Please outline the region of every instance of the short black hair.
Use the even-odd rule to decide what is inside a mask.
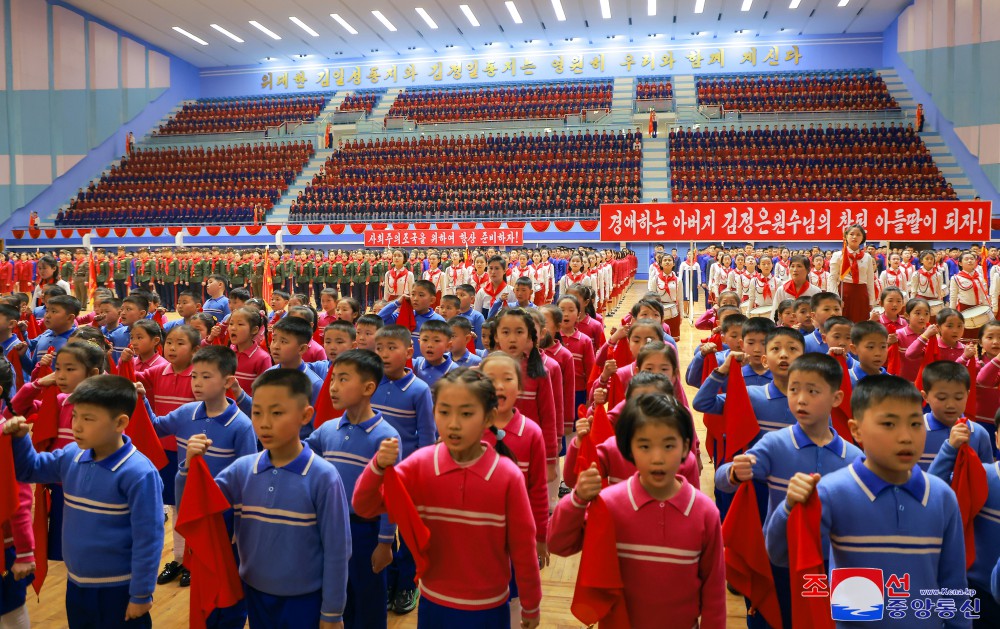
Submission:
[[[140,310],[148,312],[150,304],[149,299],[143,295],[134,293],[129,294],[123,301],[123,304],[130,303],[136,306]]]
[[[835,326],[842,325],[850,326],[853,331],[854,322],[843,316],[832,316],[825,321],[822,327],[822,333],[825,334],[829,333]]]
[[[43,296],[47,299],[57,296],[69,294],[63,287],[56,284],[51,284],[44,287],[42,292]]]
[[[459,328],[467,333],[474,331],[470,320],[461,316],[455,316],[447,321],[447,324],[450,329]]]
[[[364,314],[359,318],[355,324],[355,327],[363,324],[373,326],[377,330],[382,328],[385,324],[381,317],[375,314]]]
[[[137,321],[132,325],[131,330],[140,329],[146,332],[151,338],[158,339],[162,345],[165,337],[163,329],[159,324],[152,320],[143,318]]]
[[[777,326],[774,321],[765,317],[750,317],[743,323],[742,330],[742,338],[746,338],[750,334],[758,333],[766,335]],[[727,321],[735,317],[730,317]]]
[[[631,316],[635,319],[639,317],[639,311],[642,307],[646,307],[655,311],[658,313],[660,319],[662,320],[664,316],[664,311],[662,303],[657,299],[651,299],[643,298],[636,302],[633,306],[630,311]]]
[[[396,324],[392,324],[384,326],[376,331],[375,338],[376,340],[384,338],[400,340],[408,347],[412,346],[412,334],[410,330],[403,326]]]
[[[416,289],[420,289],[424,291],[433,296],[436,292],[436,286],[431,282],[427,280],[417,280],[412,284],[411,292]]]
[[[447,303],[459,309],[460,305],[460,299],[455,295],[445,295],[441,297],[441,304]]]
[[[114,417],[122,415],[131,416],[135,410],[138,398],[135,386],[131,381],[121,376],[104,374],[90,377],[81,382],[73,392],[66,400],[67,404],[77,405],[86,404],[97,406],[105,409]]]
[[[835,391],[840,388],[843,378],[843,370],[839,362],[830,355],[816,352],[810,352],[800,356],[793,361],[789,369],[789,377],[796,372],[804,372],[817,374]]]
[[[872,321],[862,321],[854,324],[851,330],[850,340],[852,344],[857,345],[863,341],[864,337],[878,335],[880,339],[888,340],[888,331],[881,323]]]
[[[888,399],[901,402],[914,404],[917,408],[922,408],[923,401],[920,393],[912,382],[899,376],[884,374],[878,374],[860,379],[855,385],[851,398],[851,409],[856,421],[862,421],[865,413],[868,409]]]
[[[800,331],[787,327],[777,327],[777,326],[769,331],[765,339],[765,348],[770,345],[773,340],[782,337],[786,337],[798,343],[804,352],[805,346],[805,341]]]
[[[842,305],[843,301],[839,295],[835,293],[826,291],[822,291],[812,295],[810,302],[810,306],[813,311],[815,311],[823,301],[832,300]]]
[[[272,296],[276,296],[282,299],[289,300],[290,295],[287,291],[281,290],[272,290]],[[323,290],[328,290],[327,288]]]
[[[515,288],[523,286],[526,286],[533,289],[534,285],[531,279],[527,277],[522,276],[517,279],[514,284]]]
[[[944,308],[938,312],[936,316],[936,322],[938,326],[943,326],[950,317],[957,316],[964,324],[965,320],[964,314],[956,309],[950,308]]]
[[[110,296],[102,300],[102,303],[109,304],[116,310],[120,310],[124,302],[119,298],[115,296]]]
[[[236,287],[229,291],[229,295],[228,296],[230,300],[237,300],[245,302],[249,301],[251,297],[249,290],[241,287]]]
[[[810,260],[807,256],[801,255],[794,255],[789,258],[789,265],[796,263],[802,264],[808,271],[811,267]]]
[[[291,397],[303,397],[306,406],[312,403],[312,385],[310,379],[304,372],[297,369],[281,368],[267,369],[257,377],[252,386],[254,394],[259,388],[267,386],[285,387]]]
[[[4,304],[0,304],[0,316],[4,317],[10,321],[17,322],[20,318],[20,313],[17,308],[15,308],[12,306]]]
[[[231,376],[235,375],[237,367],[237,357],[235,352],[228,346],[216,345],[208,345],[202,347],[195,352],[192,359],[192,364],[201,363],[208,363],[214,365],[219,371],[223,377]]]
[[[463,292],[469,295],[475,296],[477,290],[470,284],[466,283],[458,285],[455,289],[456,293],[459,292]]]
[[[326,332],[333,330],[338,330],[347,333],[351,341],[355,341],[357,332],[355,326],[348,321],[342,320],[334,320],[325,327],[323,332],[325,337]]]
[[[191,291],[185,290],[178,293],[177,297],[178,301],[181,297],[188,297],[192,299],[196,303],[201,303],[202,301],[201,294],[197,295]]]
[[[307,320],[293,316],[287,316],[280,319],[273,327],[274,332],[281,332],[289,335],[295,338],[300,345],[305,345],[309,343],[313,335],[313,326]]]
[[[970,375],[966,366],[953,361],[941,360],[932,362],[925,367],[922,372],[922,385],[924,392],[930,392],[935,384],[942,382],[957,382],[962,385],[967,391],[971,389],[972,384]]]
[[[634,391],[640,387],[655,386],[660,393],[673,396],[675,393],[673,385],[669,378],[664,374],[647,371],[640,371],[633,376],[630,380],[626,392],[626,399],[631,398]]]
[[[728,334],[732,329],[736,328],[741,329],[748,320],[746,316],[740,313],[727,316],[722,322],[720,326],[720,330],[723,335]]]
[[[615,426],[616,441],[622,456],[631,463],[635,462],[630,445],[634,434],[640,427],[654,423],[661,424],[674,428],[679,433],[687,448],[692,448],[694,433],[693,420],[689,411],[672,396],[654,393],[642,395],[627,402]]]
[[[443,335],[447,338],[451,338],[451,328],[446,321],[433,319],[425,322],[421,327],[419,334],[428,333],[438,333]]]
[[[81,307],[80,301],[76,297],[68,295],[60,295],[46,299],[46,308],[59,308],[74,316],[80,315]]]
[[[289,318],[299,318],[309,323],[311,330],[311,334],[315,333],[318,323],[318,318],[315,309],[308,305],[302,305],[298,306],[294,306],[288,309],[288,316],[283,317],[282,321]]]
[[[373,382],[377,385],[381,384],[384,374],[383,360],[374,352],[364,349],[353,349],[344,352],[338,355],[331,365],[331,369],[339,365],[349,365],[353,366],[363,380]]]

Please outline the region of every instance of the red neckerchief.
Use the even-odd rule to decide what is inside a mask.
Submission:
[[[933,283],[933,279],[936,274],[936,271],[927,271],[922,267],[918,269],[918,275],[924,278],[926,282],[928,289],[932,287]],[[920,280],[918,276],[918,293],[921,286]]]
[[[895,282],[894,286],[900,286],[900,276],[902,273],[901,269],[894,270],[890,269],[886,269],[887,276],[893,277]]]
[[[451,266],[448,270],[448,274],[452,282],[452,284],[456,285],[459,283],[458,280],[459,268],[456,266]]]
[[[784,284],[783,288],[786,294],[790,295],[792,299],[796,299],[802,296],[806,291],[810,285],[808,281],[803,283],[802,288],[798,290],[796,290],[793,279],[788,281],[788,282]]]
[[[779,266],[783,268],[787,272],[789,269],[790,265],[790,261],[784,261],[779,258],[778,263]]]
[[[759,272],[755,275],[755,279],[759,281],[763,285],[762,293],[763,299],[766,301],[772,298],[771,284],[770,282],[771,276],[765,277]]]
[[[846,276],[844,265],[845,261],[849,262],[848,270],[851,275],[851,283],[858,284],[860,276],[859,262],[865,255],[865,251],[860,251],[856,253],[852,252],[845,244],[842,254],[843,258],[842,260],[840,276],[842,281]]]
[[[490,298],[490,306],[492,306],[500,292],[506,288],[507,286],[506,282],[501,283],[498,287],[494,288],[492,282],[488,282],[482,289]]]
[[[660,268],[659,273],[659,281],[662,285],[667,297],[672,300],[676,301],[670,288],[670,284],[674,282],[675,286],[677,280],[676,275],[672,272],[667,276]]]
[[[488,284],[488,272],[484,271],[481,275],[478,275],[473,271],[471,278],[477,290],[482,289],[484,285]]]
[[[439,268],[434,269],[429,269],[427,272],[430,281],[436,285],[440,276],[442,272]]]
[[[579,283],[585,276],[583,273],[577,274],[568,273],[564,276],[568,278],[570,283]]]
[[[970,287],[962,286],[961,282],[957,282],[960,289],[965,290],[972,289],[974,293],[975,299],[977,306],[980,302],[980,293],[981,281],[979,277],[973,274],[970,274],[965,271],[961,271],[954,277],[968,279],[972,283]],[[986,289],[982,290],[986,295]]]
[[[407,276],[409,272],[405,267],[398,270],[394,267],[389,272],[389,278],[391,282],[391,288],[390,293],[393,295],[400,295],[399,288],[399,280],[403,279]]]
[[[87,260],[76,260],[78,261],[74,261],[74,274],[78,273],[80,266]]]

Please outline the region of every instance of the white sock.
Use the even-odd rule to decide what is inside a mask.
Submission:
[[[549,509],[553,511],[559,500],[558,493],[560,478],[560,472],[558,463],[547,463],[547,484],[549,500]]]
[[[514,598],[509,601],[511,627],[521,627],[521,613],[522,609],[519,598]]]
[[[174,560],[178,563],[183,563],[185,544],[183,537],[172,527],[173,554]],[[177,518],[177,510],[176,506],[171,506],[171,514],[172,522],[176,524]]]
[[[30,629],[30,620],[26,604],[0,617],[0,629]]]

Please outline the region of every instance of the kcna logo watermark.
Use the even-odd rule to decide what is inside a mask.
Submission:
[[[960,616],[969,619],[978,619],[980,615],[980,600],[975,597],[975,589],[922,589],[912,594],[909,573],[885,575],[880,568],[834,568],[828,580],[827,574],[809,574],[803,576],[802,596],[811,598],[830,597],[832,620],[857,622],[878,621],[885,619],[901,620],[912,614],[913,618],[923,620],[936,616],[943,621]]]

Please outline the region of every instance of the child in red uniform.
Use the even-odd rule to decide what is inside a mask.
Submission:
[[[580,331],[577,327],[580,315],[582,314],[581,305],[578,299],[572,295],[565,295],[559,299],[558,306],[562,314],[562,322],[560,328],[560,335],[562,343],[572,354],[574,361],[574,401],[576,406],[586,403],[587,393],[587,381],[595,362],[595,351],[592,339]]]
[[[670,618],[670,626],[721,629],[726,626],[724,557],[719,512],[709,498],[691,486],[677,471],[688,453],[693,439],[691,414],[671,396],[650,393],[629,401],[615,427],[617,443],[623,457],[635,465],[638,472],[623,482],[601,489],[602,481],[596,464],[581,474],[573,492],[561,500],[550,523],[549,540],[551,553],[568,557],[582,549],[588,504],[600,494],[613,521],[629,624],[634,629],[650,629],[664,626],[664,618]],[[671,583],[669,588],[649,587],[656,583]]]
[[[522,608],[520,626],[524,629],[538,628],[541,591],[535,526],[524,478],[501,439],[494,450],[481,441],[484,432],[495,421],[498,402],[497,391],[485,374],[465,368],[444,375],[435,386],[434,420],[442,442],[419,449],[398,465],[399,440],[387,439],[359,478],[352,501],[358,517],[373,518],[386,510],[382,490],[382,476],[386,467],[395,464],[397,474],[430,532],[427,569],[419,583],[421,598],[418,610],[420,627],[510,627],[509,588],[513,567]]]
[[[561,335],[559,331],[562,323],[562,311],[553,303],[539,308],[545,320],[546,339],[542,340],[541,346],[546,355],[556,361],[561,372],[565,374],[575,373],[575,366],[573,354],[561,342]],[[575,401],[575,378],[568,377],[564,379],[564,393],[563,397],[564,411],[563,415],[564,419],[563,435],[571,434],[576,416],[576,410],[578,406]]]
[[[231,313],[228,325],[228,331],[232,349],[236,352],[238,360],[236,379],[240,386],[245,391],[252,390],[252,384],[257,377],[272,366],[272,360],[267,350],[261,347],[257,339],[258,334],[264,325],[264,319],[258,310],[250,308],[241,308]]]
[[[130,334],[131,350],[134,355],[132,359],[136,373],[149,370],[159,365],[165,366],[167,362],[161,353],[161,347],[163,343],[163,329],[152,320],[142,319],[132,324]]]
[[[912,382],[915,381],[922,360],[922,356],[907,356],[907,350],[926,329],[931,317],[930,306],[926,300],[918,296],[907,301],[905,306],[906,318],[906,325],[896,331],[896,335],[900,354],[900,376]]]

